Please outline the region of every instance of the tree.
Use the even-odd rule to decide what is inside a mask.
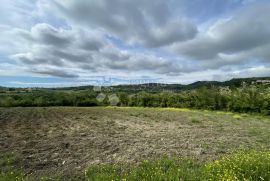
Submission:
[[[119,98],[120,101],[120,105],[123,106],[127,106],[129,101],[128,100],[128,94],[124,92],[121,92],[117,94]]]

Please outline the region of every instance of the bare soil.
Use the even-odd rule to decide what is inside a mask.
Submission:
[[[92,164],[107,163],[130,162],[137,163],[145,159],[157,159],[165,155],[172,156],[193,157],[200,160],[213,159],[242,147],[256,149],[261,147],[270,148],[270,120],[268,117],[241,115],[239,116],[217,112],[199,111],[184,111],[148,108],[105,108],[101,107],[87,108],[63,108],[54,107],[50,108],[0,108],[0,154],[9,153],[14,153],[18,158],[15,166],[24,170],[30,178],[36,179],[45,176],[60,176],[65,179],[83,178],[84,170]]]

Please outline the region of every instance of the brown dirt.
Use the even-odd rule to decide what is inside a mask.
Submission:
[[[270,123],[269,118],[256,117],[252,116],[236,119],[231,115],[206,112],[183,112],[179,111],[155,109],[106,108],[98,107],[100,108],[16,108],[0,109],[0,154],[12,152],[18,156],[17,168],[21,166],[31,178],[35,179],[45,175],[47,176],[58,175],[66,179],[74,178],[74,176],[83,177],[84,170],[90,165],[93,164],[113,162],[138,162],[144,159],[152,159],[159,158],[165,155],[170,156],[191,156],[201,160],[206,159],[213,159],[221,155],[232,151],[242,145],[243,147],[256,148],[262,146],[270,149],[270,144],[268,139],[270,135]]]

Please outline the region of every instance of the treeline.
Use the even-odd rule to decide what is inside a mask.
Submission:
[[[18,94],[9,94],[5,95],[5,94],[0,95],[0,107],[36,107],[57,106],[98,106],[98,103],[96,99],[97,95],[97,93],[93,92],[71,92],[71,93],[56,91],[41,91],[41,92]]]
[[[112,105],[123,106],[154,107],[165,107],[188,108],[229,111],[238,112],[256,112],[270,115],[270,89],[262,86],[244,86],[242,87],[233,89],[221,87],[210,87],[212,88],[203,87],[188,91],[184,91],[177,93],[167,92],[153,93],[141,92],[134,94],[121,91],[117,92],[97,92],[89,90],[90,91],[72,91],[68,92],[62,91],[44,91],[36,93],[16,94],[7,95],[3,94],[0,95],[0,107],[9,107],[20,106],[24,107],[35,106],[104,106]]]
[[[130,96],[128,99],[128,106],[158,107],[166,107],[187,108],[204,109],[213,110],[217,110],[248,113],[246,112],[255,112],[270,115],[270,90],[268,89],[255,87],[251,86],[252,87],[244,87],[231,90],[227,88],[205,88],[205,87],[194,90],[181,92],[182,93],[166,93],[154,94],[144,93],[144,92]]]

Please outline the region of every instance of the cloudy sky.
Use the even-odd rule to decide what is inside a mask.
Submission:
[[[114,83],[134,83],[155,82],[178,83],[186,84],[199,80],[226,80],[237,77],[270,76],[270,0],[153,0],[17,0],[1,0],[0,13],[0,85],[21,87],[34,86],[52,87],[63,86],[97,84],[105,80]]]

